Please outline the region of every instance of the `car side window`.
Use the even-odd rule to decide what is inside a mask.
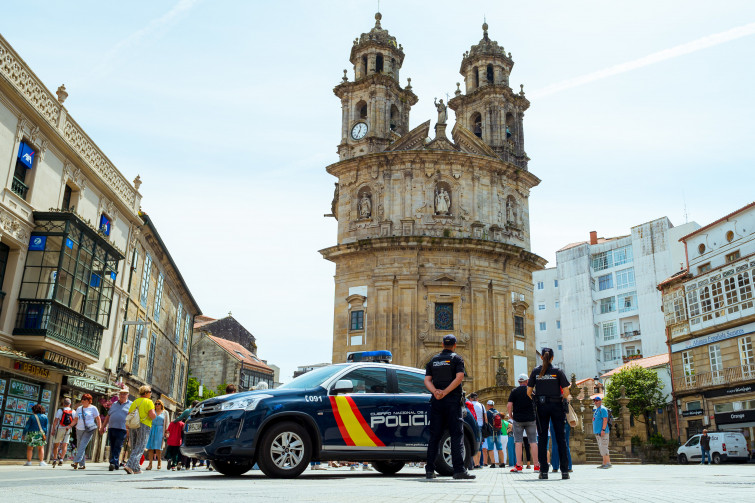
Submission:
[[[398,389],[398,393],[413,394],[430,394],[424,384],[424,376],[417,373],[399,370],[396,370]]]
[[[700,441],[700,437],[698,436],[696,436],[692,438],[687,445],[691,447],[694,446],[698,445]]]
[[[364,393],[368,394],[381,393],[386,393],[388,388],[387,373],[385,368],[359,368],[348,373],[340,379],[346,379],[351,381],[353,386],[353,393]]]

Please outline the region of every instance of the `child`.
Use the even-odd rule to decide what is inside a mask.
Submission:
[[[169,424],[167,434],[167,446],[166,457],[168,460],[168,470],[173,470],[177,466],[179,471],[181,468],[180,462],[181,458],[180,447],[182,443],[183,435],[183,431],[185,423],[183,421],[175,420]]]

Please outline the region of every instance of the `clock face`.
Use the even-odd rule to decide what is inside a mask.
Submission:
[[[367,123],[359,122],[353,126],[351,131],[351,135],[353,139],[358,140],[362,139],[366,134],[368,130]]]

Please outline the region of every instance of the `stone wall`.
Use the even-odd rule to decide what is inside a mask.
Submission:
[[[215,391],[220,384],[232,384],[240,385],[240,363],[203,333],[197,342],[191,348],[191,376],[195,378],[206,388]]]

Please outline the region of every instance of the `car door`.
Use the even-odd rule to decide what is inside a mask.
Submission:
[[[329,391],[330,413],[334,419],[333,426],[323,431],[323,449],[333,451],[383,451],[387,449],[393,449],[394,431],[378,419],[388,413],[391,408],[386,367],[375,366],[356,368],[343,375],[339,380],[346,379],[352,381],[353,391],[348,393],[337,394],[333,391],[334,383]]]
[[[702,454],[700,446],[700,435],[696,435],[689,439],[685,445],[686,449],[685,448],[686,454],[689,460],[701,460]],[[711,438],[711,445],[713,442],[713,438]]]
[[[389,378],[396,392],[393,396],[390,414],[383,419],[388,425],[394,429],[395,441],[395,449],[404,452],[422,452],[426,451],[430,436],[429,431],[430,403],[431,396],[424,384],[424,373],[401,369],[392,369]]]

